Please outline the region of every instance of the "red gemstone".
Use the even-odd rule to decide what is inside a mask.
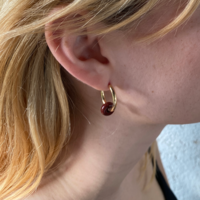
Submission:
[[[110,109],[113,107],[113,103],[111,102],[106,102],[106,103],[102,105],[101,109],[101,113],[106,116],[110,115],[114,112],[111,112],[107,109],[111,108]]]

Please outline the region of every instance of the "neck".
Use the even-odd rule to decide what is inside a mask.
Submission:
[[[119,193],[122,193],[128,183],[130,189],[129,193],[131,193],[131,188],[135,187],[130,178],[136,165],[163,129],[165,125],[152,124],[148,123],[141,117],[134,115],[132,110],[127,108],[127,105],[121,103],[119,97],[116,110],[111,116],[103,116],[100,111],[101,101],[99,90],[91,92],[87,94],[94,94],[92,101],[85,106],[82,98],[81,104],[75,104],[83,106],[75,109],[75,115],[71,117],[72,135],[77,135],[76,139],[69,144],[70,156],[64,169],[64,174],[61,178],[65,180],[65,185],[72,199],[85,200],[101,200],[105,199],[108,200],[112,199],[115,195],[120,196]],[[82,89],[86,95],[88,91],[86,88]],[[109,96],[109,90],[105,95]]]

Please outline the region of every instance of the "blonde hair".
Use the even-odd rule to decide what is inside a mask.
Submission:
[[[157,6],[160,0],[110,0],[106,1],[98,0],[39,0],[35,1],[25,0],[0,0],[0,28],[0,123],[0,150],[1,154],[0,161],[0,199],[9,200],[14,200],[23,198],[35,191],[39,185],[43,176],[52,166],[64,146],[67,147],[72,137],[70,129],[70,115],[72,112],[73,102],[73,98],[77,98],[75,94],[71,101],[69,94],[71,90],[73,94],[73,85],[67,82],[64,83],[62,77],[64,73],[62,68],[50,51],[45,41],[44,30],[45,24],[61,19],[67,19],[67,23],[59,26],[60,30],[65,28],[69,30],[68,34],[75,33],[80,34],[85,34],[85,29],[93,24],[102,23],[106,25],[86,34],[105,34],[115,30],[127,30],[128,24],[137,22]],[[185,22],[194,12],[200,3],[196,0],[187,0],[182,12],[172,21],[167,25],[154,33],[138,39],[138,41],[145,41],[159,38]],[[150,154],[154,161],[154,171],[152,175],[151,182],[155,176],[155,143],[152,143]],[[63,9],[48,17],[49,11],[58,5],[63,5]],[[146,168],[148,152],[145,152],[145,161],[142,171],[144,172]],[[76,15],[81,11],[88,11],[85,15],[83,20],[82,15]],[[58,24],[49,29],[58,31]]]

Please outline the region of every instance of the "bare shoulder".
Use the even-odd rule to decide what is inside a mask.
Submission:
[[[169,187],[170,187],[169,180],[168,182],[167,176],[164,169],[160,156],[160,154],[157,142],[156,140],[156,146],[155,144],[156,152],[156,158],[158,166],[166,181]]]

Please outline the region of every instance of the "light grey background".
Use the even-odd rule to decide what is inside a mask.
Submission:
[[[179,200],[200,200],[200,123],[194,123],[196,124],[178,125],[167,125],[160,134],[157,138],[158,147],[160,152],[161,159],[170,184],[171,188],[178,199]]]

